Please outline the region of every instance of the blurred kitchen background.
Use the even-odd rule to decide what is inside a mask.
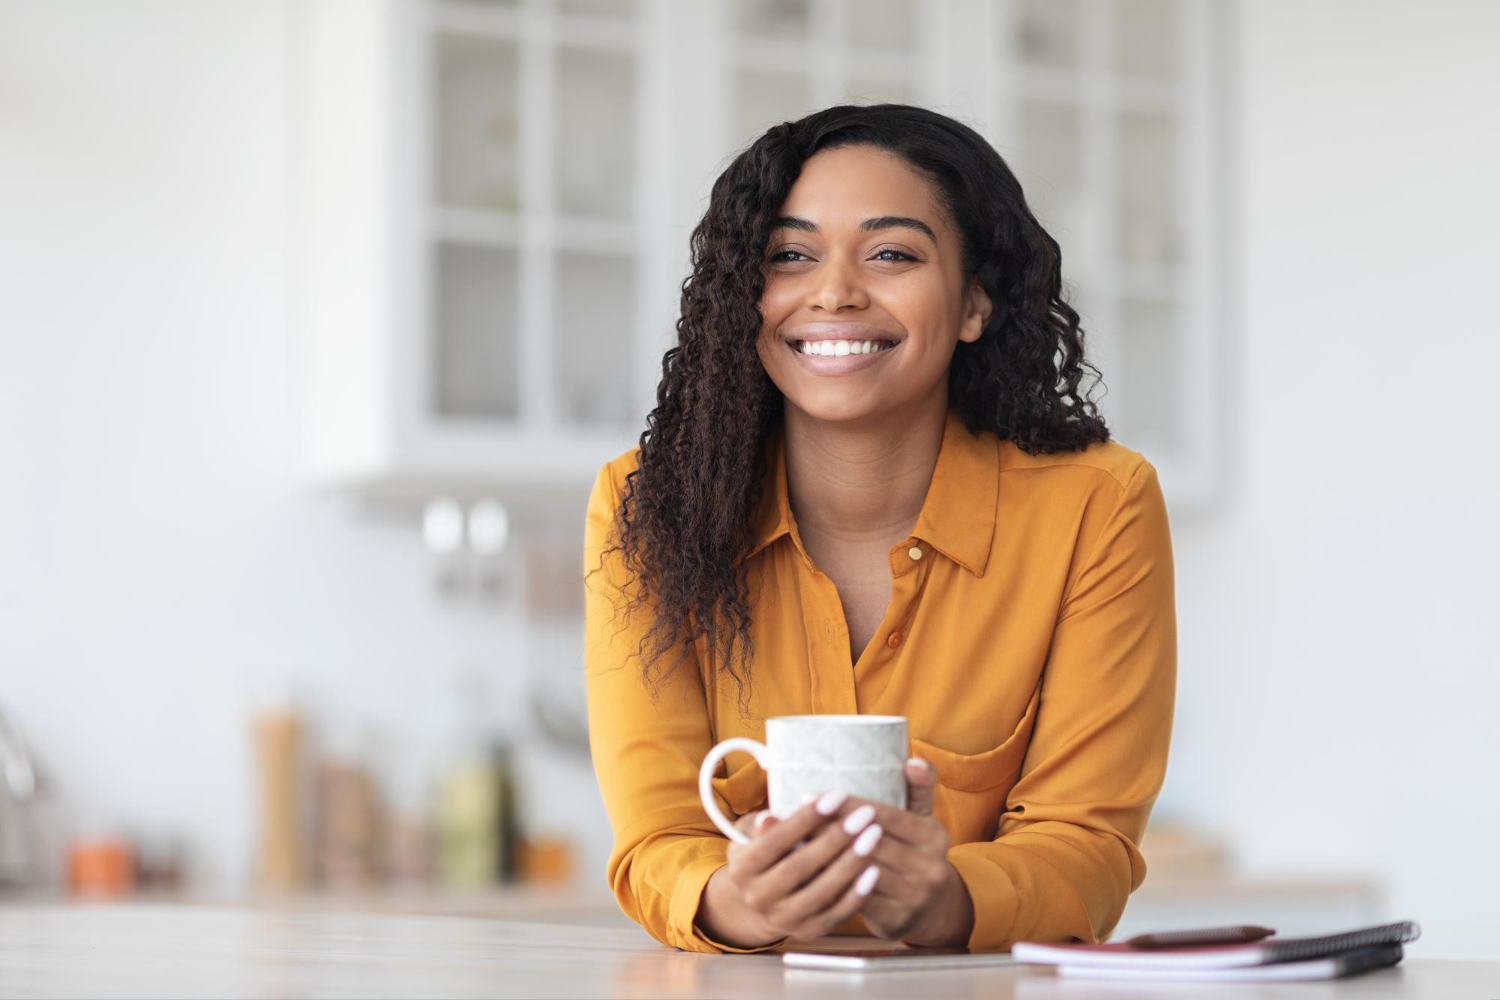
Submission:
[[[12,897],[224,899],[619,920],[602,873],[611,837],[590,770],[582,716],[581,543],[583,504],[597,467],[636,441],[668,346],[692,229],[718,171],[766,126],[836,102],[904,101],[935,107],[978,128],[1008,160],[1064,253],[1064,278],[1109,387],[1102,404],[1120,440],[1158,465],[1171,511],[1179,581],[1180,683],[1172,765],[1143,847],[1151,871],[1117,932],[1257,921],[1288,933],[1417,918],[1423,957],[1494,958],[1500,923],[1495,641],[1495,464],[1484,444],[1497,349],[1499,5],[1478,1],[1203,0],[0,0],[0,876]]]

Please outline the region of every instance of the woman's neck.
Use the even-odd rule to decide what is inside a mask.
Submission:
[[[941,446],[947,414],[946,393],[914,407],[856,422],[820,421],[788,403],[784,415],[785,454],[789,500],[800,531],[852,543],[885,543],[910,533],[923,506]]]

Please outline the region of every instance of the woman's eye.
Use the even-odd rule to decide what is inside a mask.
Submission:
[[[888,260],[897,259],[916,262],[917,258],[902,251],[891,248],[886,248],[876,253],[875,258],[879,259],[888,254],[894,254],[895,258],[884,258]],[[770,262],[781,262],[789,259],[788,254],[792,257],[805,257],[800,252],[793,250],[782,250],[771,255]]]

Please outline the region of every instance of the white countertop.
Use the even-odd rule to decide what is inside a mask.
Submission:
[[[1396,967],[1334,982],[1251,984],[1083,982],[1057,978],[1048,967],[1029,966],[934,972],[836,973],[785,969],[777,955],[696,955],[662,947],[634,926],[582,926],[474,917],[169,904],[27,903],[0,907],[0,997],[411,997],[761,997],[766,996],[976,998],[1139,998],[1219,996],[1242,998],[1500,997],[1500,962],[1427,961],[1410,954]]]

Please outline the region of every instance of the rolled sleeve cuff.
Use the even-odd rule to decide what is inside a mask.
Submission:
[[[719,942],[709,937],[696,925],[695,920],[705,887],[714,872],[728,862],[722,851],[697,858],[684,866],[675,884],[669,911],[669,922],[674,945],[685,950],[712,953],[753,953],[766,951],[781,945],[785,939],[750,948],[739,948]]]
[[[954,866],[970,895],[974,916],[974,926],[966,946],[972,951],[995,951],[1009,947],[1017,916],[1018,894],[1010,878],[1003,868],[982,856],[964,848],[981,845],[960,845],[949,850],[949,861]]]

